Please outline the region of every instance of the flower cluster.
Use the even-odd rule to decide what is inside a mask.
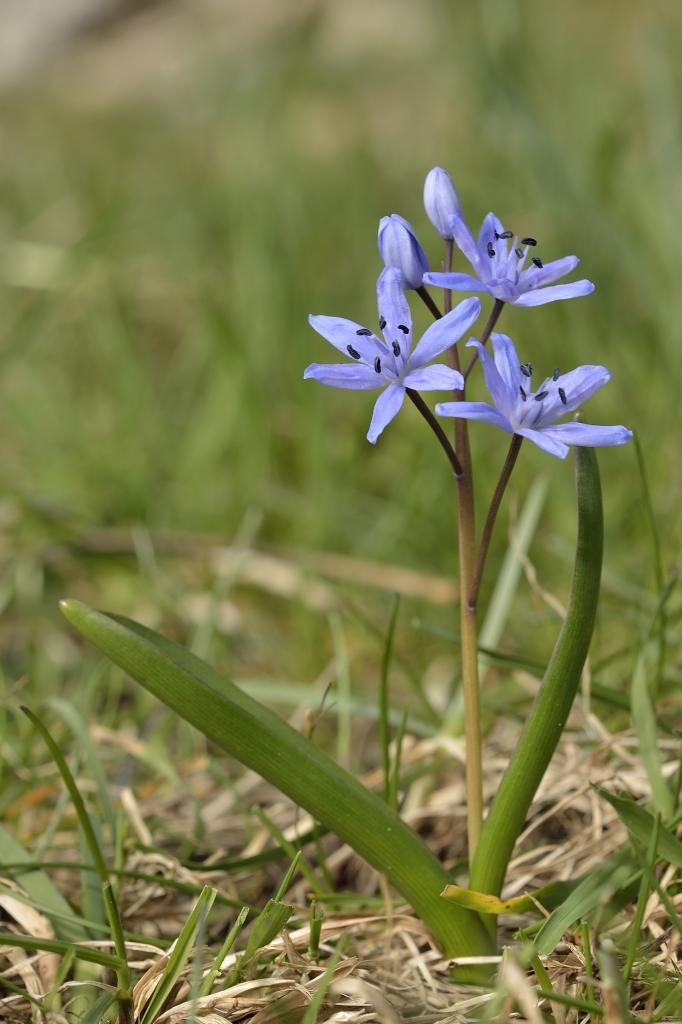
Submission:
[[[383,389],[376,402],[367,436],[372,444],[400,410],[406,393],[421,391],[464,390],[465,380],[457,369],[431,361],[453,347],[480,317],[481,305],[477,298],[467,298],[431,325],[412,349],[412,320],[406,292],[414,290],[429,302],[426,284],[449,290],[489,294],[496,300],[498,314],[504,303],[528,307],[590,294],[595,286],[587,279],[555,285],[578,265],[578,257],[569,256],[543,263],[536,238],[512,233],[492,212],[486,215],[476,240],[465,222],[459,197],[447,171],[436,166],[427,175],[424,188],[424,206],[432,225],[451,247],[454,242],[471,266],[473,273],[429,271],[429,262],[411,224],[397,213],[380,219],[377,246],[384,265],[377,282],[378,321],[383,340],[371,329],[344,318],[317,315],[308,318],[314,329],[350,360],[342,364],[310,364],[303,375],[330,386],[360,390]],[[493,404],[463,401],[439,403],[435,408],[439,415],[489,421],[511,435],[525,437],[553,455],[564,459],[571,445],[608,446],[625,444],[633,434],[623,426],[601,427],[574,421],[559,423],[611,378],[605,366],[584,365],[562,375],[558,369],[534,389],[532,364],[521,363],[512,340],[504,334],[491,333],[492,357],[485,346],[489,338],[467,342],[477,351]]]

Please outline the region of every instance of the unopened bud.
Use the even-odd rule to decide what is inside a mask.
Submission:
[[[462,209],[458,194],[447,171],[440,167],[434,167],[427,175],[424,186],[424,204],[426,212],[431,222],[443,239],[452,240],[454,236],[451,225],[453,215],[462,216]]]
[[[421,286],[424,273],[429,269],[428,260],[418,241],[412,225],[398,214],[392,214],[381,219],[378,232],[378,246],[380,255],[386,267],[394,267],[400,270],[409,288],[416,289]]]

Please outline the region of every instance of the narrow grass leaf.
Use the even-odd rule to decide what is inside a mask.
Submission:
[[[168,956],[168,962],[152,995],[140,1019],[140,1024],[152,1024],[159,1013],[181,974],[190,955],[201,921],[206,919],[215,899],[215,890],[206,885],[176,940],[172,950]]]
[[[404,712],[396,740],[395,758],[393,768],[391,773],[388,799],[389,805],[396,813],[398,809],[399,786],[402,748],[406,728],[407,718],[407,712]]]
[[[105,953],[98,949],[59,940],[40,939],[9,932],[0,932],[0,946],[14,947],[32,950],[37,950],[64,955],[73,950],[76,958],[116,970],[120,969],[121,963],[120,958]]]
[[[656,716],[649,686],[649,667],[658,650],[658,641],[649,641],[642,647],[636,662],[631,685],[631,707],[633,724],[637,735],[641,756],[648,778],[654,805],[665,820],[670,820],[674,811],[673,796],[663,776],[658,741]]]
[[[623,969],[623,978],[627,984],[631,975],[638,947],[641,941],[641,930],[647,901],[651,890],[653,877],[657,859],[657,853],[660,830],[660,814],[656,814],[654,824],[647,853],[645,866],[642,874],[634,918],[630,927],[630,937],[628,945],[627,955]]]
[[[302,1020],[301,1024],[316,1024],[317,1018],[323,1004],[324,999],[333,980],[334,974],[341,955],[340,945],[333,953],[323,974],[319,980],[313,997],[307,1008]]]
[[[215,958],[200,987],[200,998],[210,994],[214,982],[221,969],[223,962],[230,952],[235,942],[239,936],[249,915],[249,908],[245,906],[239,913],[219,951]]]
[[[381,754],[384,780],[384,798],[388,803],[390,790],[390,755],[389,751],[390,739],[389,721],[390,713],[389,677],[395,630],[400,604],[400,598],[397,593],[393,599],[387,632],[382,655],[379,691],[378,721],[379,725],[379,742]]]
[[[562,904],[554,910],[546,920],[535,937],[534,945],[539,955],[547,955],[551,953],[566,931],[588,914],[618,889],[625,885],[638,872],[632,858],[627,850],[620,850],[586,876]]]
[[[68,903],[39,865],[33,865],[30,869],[21,873],[21,886],[34,901],[36,907],[46,914],[53,924],[56,934],[60,939],[77,942],[86,940],[89,936],[87,929]],[[22,864],[32,865],[31,856],[19,842],[0,824],[0,863],[13,865]]]
[[[113,836],[116,826],[116,817],[109,785],[96,747],[91,738],[89,729],[85,720],[76,707],[72,704],[60,698],[48,698],[44,703],[59,714],[70,728],[77,742],[78,747],[85,755],[89,775],[96,785],[100,805]]]
[[[655,826],[655,816],[643,807],[628,797],[616,796],[599,787],[595,786],[595,791],[613,807],[630,834],[643,846],[647,849]],[[682,842],[667,828],[660,826],[658,842],[658,853],[662,859],[682,869]]]
[[[114,1003],[117,997],[115,992],[103,992],[96,1001],[79,1019],[79,1024],[101,1024],[104,1018],[104,1015]]]

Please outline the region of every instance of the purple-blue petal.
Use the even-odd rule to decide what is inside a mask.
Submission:
[[[513,407],[517,389],[512,394],[506,383],[501,376],[491,356],[484,346],[477,339],[472,339],[467,343],[467,347],[475,347],[478,351],[484,375],[486,385],[495,405],[499,409],[503,416],[508,417]]]
[[[480,293],[488,291],[487,286],[471,275],[464,273],[458,273],[430,272],[424,275],[424,283],[445,289],[450,290]]]
[[[465,257],[472,265],[476,270],[478,259],[478,250],[472,234],[462,216],[455,214],[450,218],[450,225],[455,242],[458,247]]]
[[[396,268],[388,267],[382,271],[377,280],[377,305],[380,321],[383,325],[382,330],[389,348],[396,340],[400,346],[401,352],[405,357],[409,354],[411,342],[412,322],[410,307],[406,297],[405,291],[407,284],[401,271]]]
[[[426,364],[450,348],[465,334],[480,315],[481,305],[479,299],[471,297],[461,302],[447,314],[434,322],[428,327],[415,348],[409,362],[410,368],[415,369]]]
[[[424,207],[431,222],[443,239],[452,240],[454,236],[450,222],[453,215],[462,215],[462,209],[458,194],[447,171],[440,167],[434,167],[427,175],[424,186]]]
[[[501,233],[505,230],[499,219],[493,212],[489,212],[483,220],[479,234],[477,246],[480,260],[490,259],[488,252],[488,246],[491,245],[495,249],[497,239],[496,235]]]
[[[549,392],[543,403],[542,423],[549,425],[555,420],[575,410],[611,379],[611,374],[606,367],[598,365],[582,365],[565,374],[560,375],[556,380],[550,379],[543,382],[541,389]]]
[[[361,363],[333,364],[323,364],[313,363],[308,366],[304,372],[304,379],[313,379],[328,386],[354,390],[371,390],[384,385],[387,381],[371,368]]]
[[[577,422],[570,422],[546,428],[539,432],[544,436],[563,444],[591,447],[616,446],[628,443],[633,436],[631,431],[622,425],[614,426],[601,426]]]
[[[571,255],[553,261],[547,262],[540,268],[532,265],[525,271],[525,277],[528,282],[532,282],[532,288],[542,287],[553,283],[573,271],[580,261],[577,256]]]
[[[464,380],[461,373],[443,364],[433,364],[428,366],[416,369],[407,374],[403,379],[404,386],[417,390],[462,390],[464,386]]]
[[[561,459],[565,459],[569,451],[569,447],[563,442],[548,435],[548,431],[541,431],[530,428],[520,428],[515,432],[523,437],[528,439],[545,451]]]
[[[385,428],[398,413],[403,403],[406,389],[400,384],[393,384],[388,386],[376,400],[370,425],[367,435],[367,439],[374,444],[379,436]]]
[[[505,334],[494,332],[491,336],[491,344],[493,349],[495,365],[504,384],[509,397],[513,402],[518,395],[521,382],[520,361],[512,339]]]
[[[343,318],[323,315],[310,315],[308,319],[310,324],[314,329],[340,352],[347,356],[351,355],[348,350],[349,346],[359,353],[366,362],[372,364],[377,355],[382,355],[384,349],[379,339],[373,334],[366,335],[366,328],[351,320]]]
[[[541,305],[550,302],[584,296],[592,293],[595,289],[594,283],[586,279],[563,285],[558,285],[526,291],[514,300],[514,305],[528,307]]]
[[[513,429],[508,421],[498,410],[486,403],[476,402],[462,402],[456,401],[436,404],[435,410],[438,415],[488,422],[502,429],[508,433],[513,433]]]

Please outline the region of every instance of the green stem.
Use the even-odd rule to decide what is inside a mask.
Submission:
[[[597,608],[603,550],[603,519],[598,465],[593,449],[576,448],[576,468],[578,507],[578,535],[573,579],[567,614],[547,668],[541,688],[511,761],[503,777],[483,828],[471,871],[470,888],[482,892],[499,895],[515,842],[523,827],[527,812],[560,738],[578,688],[593,631]]]

